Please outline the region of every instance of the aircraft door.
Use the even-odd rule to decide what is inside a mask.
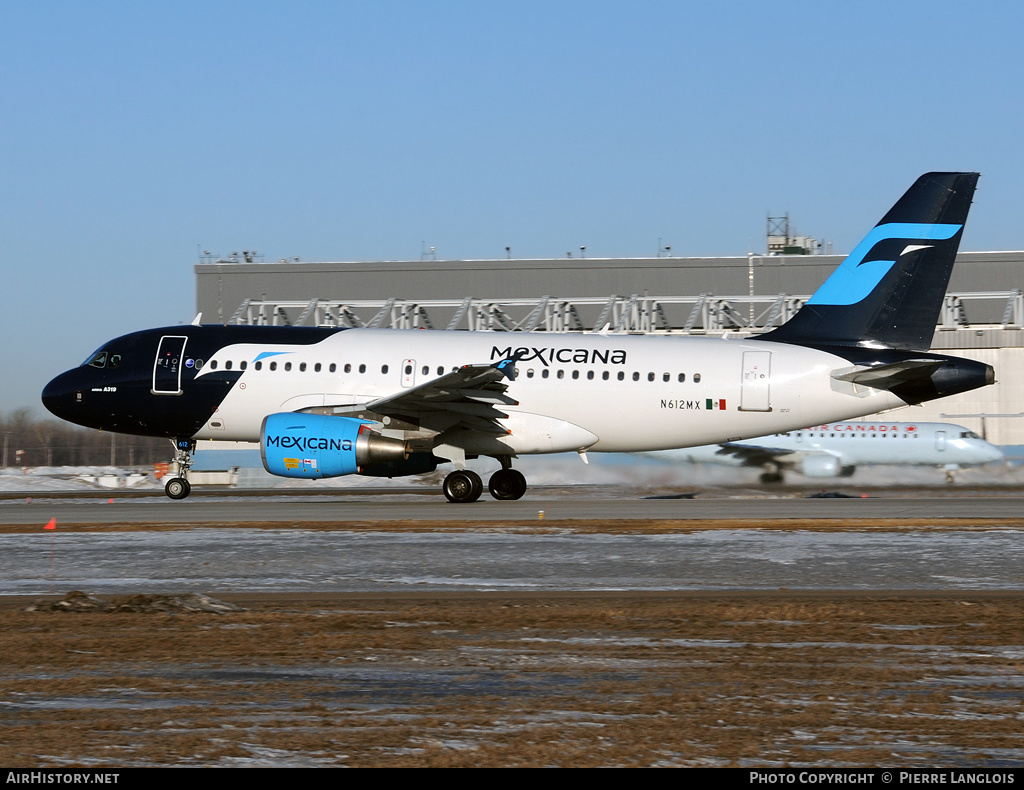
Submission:
[[[939,451],[944,451],[946,448],[946,431],[940,430],[935,432],[935,449]]]
[[[749,351],[743,353],[743,365],[741,387],[740,411],[771,411],[770,400],[770,366],[771,352],[765,351]]]
[[[407,359],[402,361],[402,388],[410,388],[415,386],[415,379],[416,375],[415,370],[416,365],[415,360]]]
[[[152,393],[164,395],[181,395],[183,391],[181,387],[181,372],[183,361],[183,352],[188,337],[182,336],[163,336],[159,343],[154,364]]]

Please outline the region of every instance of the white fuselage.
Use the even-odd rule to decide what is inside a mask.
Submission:
[[[510,433],[499,440],[513,453],[560,452],[568,451],[627,452],[685,447],[742,439],[865,415],[906,404],[892,393],[832,379],[831,371],[850,367],[849,361],[823,351],[781,343],[670,336],[586,335],[355,329],[340,332],[312,345],[246,343],[224,346],[204,362],[196,380],[214,370],[245,370],[213,416],[193,438],[258,441],[264,416],[319,407],[358,405],[415,387],[465,364],[490,364],[526,348],[506,393],[519,403],[502,407]]]

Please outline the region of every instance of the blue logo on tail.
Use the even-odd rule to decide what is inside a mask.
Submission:
[[[889,271],[901,255],[932,246],[928,241],[945,241],[956,235],[963,226],[956,224],[891,223],[877,226],[871,231],[811,298],[806,304],[829,305],[851,305],[861,301],[869,295]]]

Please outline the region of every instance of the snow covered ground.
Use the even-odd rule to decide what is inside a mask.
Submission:
[[[355,592],[469,590],[537,591],[786,589],[851,590],[1024,590],[1024,550],[1017,530],[890,532],[812,532],[769,530],[724,530],[662,535],[630,534],[529,533],[517,528],[491,527],[447,533],[348,532],[289,529],[235,529],[197,528],[175,531],[0,535],[0,595],[46,593],[50,588],[86,590],[91,593],[259,591],[266,592],[339,591]]]

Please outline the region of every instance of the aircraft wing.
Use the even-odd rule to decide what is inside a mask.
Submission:
[[[744,466],[760,467],[771,462],[776,464],[793,462],[802,453],[789,449],[747,444],[731,443],[721,444],[715,455],[729,456],[737,460]]]
[[[504,435],[509,431],[496,421],[509,415],[498,408],[502,405],[517,405],[517,401],[506,394],[507,386],[503,379],[514,377],[514,360],[511,366],[502,364],[511,360],[503,360],[496,365],[468,365],[418,386],[366,403],[364,408],[369,411],[443,429],[458,427]]]
[[[736,443],[728,443],[720,445],[716,455],[732,456],[744,466],[760,467],[770,463],[782,467],[789,467],[797,465],[810,458],[821,457],[835,458],[842,462],[842,455],[822,449],[795,449]]]

